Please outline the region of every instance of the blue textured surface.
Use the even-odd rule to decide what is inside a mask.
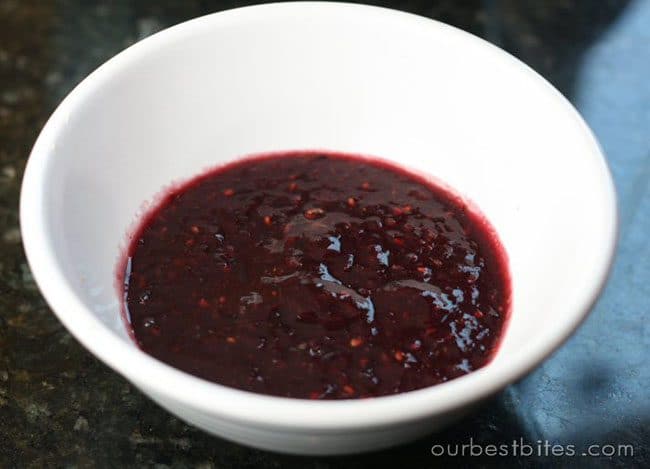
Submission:
[[[606,290],[587,321],[573,338],[536,372],[511,390],[519,397],[523,409],[530,409],[522,417],[532,436],[568,442],[607,442],[613,432],[615,439],[641,445],[648,440],[650,423],[650,369],[648,362],[650,347],[650,332],[648,322],[650,286],[650,109],[650,1],[638,0],[631,4],[617,21],[585,55],[578,72],[572,100],[596,134],[606,154],[618,190],[620,214],[620,238],[617,258]]]

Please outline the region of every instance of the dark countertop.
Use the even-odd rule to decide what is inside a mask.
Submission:
[[[199,15],[249,3],[236,1],[179,0],[94,2],[79,0],[0,0],[0,467],[102,467],[211,468],[230,467],[315,469],[381,467],[431,468],[439,464],[537,466],[650,467],[650,370],[647,353],[650,349],[649,307],[650,285],[650,0],[546,0],[395,1],[382,4],[436,18],[482,36],[516,55],[554,83],[581,111],[601,142],[613,171],[620,197],[621,229],[618,257],[608,287],[585,324],[557,353],[529,376],[499,394],[472,415],[446,429],[414,443],[378,453],[340,458],[299,458],[250,449],[212,437],[173,418],[87,352],[60,325],[39,295],[22,252],[17,210],[20,182],[29,150],[45,120],[62,97],[95,67],[133,42],[167,26]],[[471,437],[476,444],[508,444],[517,439],[536,446],[538,440],[574,446],[578,455],[590,445],[602,445],[603,452],[618,451],[617,445],[632,445],[634,454],[593,457],[438,458],[431,454],[432,444],[469,443]]]

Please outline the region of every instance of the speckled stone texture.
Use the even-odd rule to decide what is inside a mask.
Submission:
[[[590,2],[574,0],[497,0],[372,2],[442,20],[478,35],[511,51],[557,85],[586,117],[605,149],[620,193],[621,232],[619,253],[609,286],[585,325],[566,345],[530,376],[505,390],[472,415],[442,432],[408,445],[372,454],[339,458],[298,458],[249,449],[208,435],[172,417],[85,351],[54,318],[37,290],[24,257],[18,223],[18,201],[21,177],[31,145],[53,108],[71,88],[98,65],[133,42],[170,25],[203,14],[243,5],[249,2],[193,0],[127,1],[0,0],[0,468],[24,467],[289,468],[312,469],[384,467],[430,468],[438,465],[552,467],[650,467],[650,373],[646,354],[650,347],[648,322],[650,265],[650,41],[650,0],[607,0]],[[475,444],[510,444],[515,440],[535,444],[539,440],[575,446],[578,455],[591,444],[634,445],[634,455],[562,458],[525,456],[507,458],[485,457],[433,457],[432,444],[468,443],[472,437]]]

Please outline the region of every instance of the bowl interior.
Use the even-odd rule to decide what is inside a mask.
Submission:
[[[455,29],[407,15],[383,13],[369,15],[354,8],[296,9],[269,8],[262,14],[249,10],[204,18],[147,39],[106,64],[72,94],[51,121],[33,155],[42,167],[41,227],[68,286],[104,325],[133,347],[121,321],[119,302],[114,286],[116,265],[128,231],[143,208],[166,185],[192,176],[209,167],[252,153],[296,149],[325,149],[379,156],[396,162],[416,172],[437,177],[477,204],[495,227],[508,253],[513,281],[513,313],[504,342],[490,368],[526,351],[534,341],[550,341],[579,321],[609,259],[615,209],[608,172],[590,133],[565,100],[530,70],[498,50]]]

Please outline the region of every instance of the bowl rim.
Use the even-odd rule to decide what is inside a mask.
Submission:
[[[20,197],[20,221],[25,253],[35,280],[50,307],[72,335],[98,358],[148,393],[165,402],[172,402],[228,420],[272,428],[281,427],[329,432],[347,429],[370,428],[428,418],[434,415],[450,412],[491,395],[528,373],[562,344],[586,317],[604,287],[613,263],[618,233],[618,215],[615,187],[602,150],[588,126],[565,97],[531,68],[501,49],[474,35],[432,19],[381,7],[333,2],[290,2],[249,6],[210,14],[175,25],[138,42],[107,61],[76,86],[54,111],[35,142],[24,173]],[[600,169],[603,220],[609,221],[603,249],[594,256],[590,285],[566,306],[569,319],[543,336],[532,338],[525,352],[509,359],[507,365],[494,363],[462,377],[434,386],[405,393],[368,399],[317,401],[270,396],[231,388],[204,380],[174,368],[150,356],[118,336],[93,315],[76,295],[68,279],[64,275],[44,226],[46,215],[43,201],[47,198],[45,183],[54,160],[57,136],[77,107],[110,80],[114,73],[131,66],[138,58],[205,29],[217,28],[276,12],[306,14],[336,11],[407,23],[414,28],[434,28],[481,46],[488,53],[527,73],[575,122],[591,152]]]

